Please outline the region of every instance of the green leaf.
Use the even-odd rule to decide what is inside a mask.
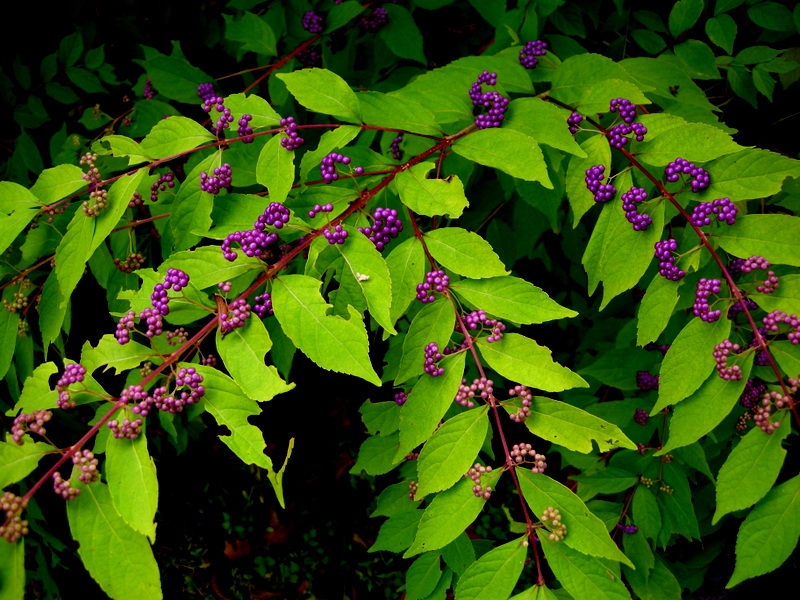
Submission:
[[[638,483],[638,479],[637,475],[628,470],[616,467],[607,467],[603,469],[589,474],[582,474],[571,477],[579,483],[578,492],[579,496],[584,500],[588,500],[599,494],[611,495],[626,490],[634,486]]]
[[[588,509],[582,500],[564,485],[541,473],[532,473],[525,469],[517,469],[519,479],[524,498],[536,516],[540,516],[546,508],[553,507],[560,511],[562,521],[567,528],[567,533],[560,545],[565,545],[582,553],[623,563],[632,567],[633,564],[616,545],[609,535],[604,523]],[[547,536],[539,536],[543,541]]]
[[[446,346],[454,329],[455,317],[452,305],[444,299],[431,303],[427,303],[415,316],[403,341],[403,353],[395,382],[399,384],[423,373],[425,348],[430,343],[437,343],[440,353]]]
[[[512,176],[528,181],[539,181],[545,188],[552,189],[553,185],[550,181],[542,152],[537,143],[533,138],[512,129],[490,128],[476,131],[459,139],[452,145],[452,149],[458,154],[479,164],[499,169]]]
[[[191,119],[179,116],[173,116],[158,122],[149,134],[142,140],[141,145],[149,157],[160,159],[175,156],[217,139],[207,129]]]
[[[202,365],[192,365],[203,378],[203,385],[206,391],[203,402],[206,409],[220,425],[226,426],[231,435],[219,435],[220,440],[224,443],[246,464],[252,464],[265,469],[274,489],[279,502],[283,508],[282,474],[286,465],[276,474],[271,460],[264,452],[266,445],[261,430],[249,422],[249,417],[260,414],[261,410],[256,402],[247,398],[235,381],[216,369]],[[286,460],[288,460],[294,440],[290,440],[289,450]]]
[[[675,115],[664,113],[637,116],[637,119],[648,128],[647,143],[642,145],[641,152],[637,154],[637,158],[649,165],[656,167],[664,167],[678,156],[693,162],[703,162],[742,151],[742,147],[735,143],[729,134],[712,125],[687,121]],[[717,185],[717,173],[712,168],[713,186]],[[714,193],[718,193],[717,187],[713,187]]]
[[[600,310],[606,307],[611,300],[638,283],[653,259],[653,247],[662,234],[664,217],[664,203],[659,203],[654,211],[644,211],[643,207],[638,208],[639,213],[650,212],[654,223],[644,231],[635,231],[626,217],[619,200],[614,200],[606,206],[602,206],[601,213],[594,227],[582,261],[589,278],[588,285],[589,294],[594,293],[598,283],[602,280],[604,291]],[[627,187],[618,183],[621,190]]]
[[[469,566],[475,561],[475,552],[471,541],[463,531],[458,537],[441,549],[443,559],[448,567],[459,576],[464,573]]]
[[[398,406],[394,401],[374,403],[368,400],[364,402],[359,410],[362,416],[362,420],[369,434],[373,436],[379,433],[386,435],[393,433],[399,429],[400,421],[400,410]]]
[[[661,507],[669,519],[672,532],[682,535],[688,539],[700,539],[699,527],[694,508],[693,499],[685,469],[681,466],[674,463],[664,463],[662,473],[662,478],[665,485],[672,488],[672,492],[663,494],[660,498]]]
[[[489,277],[506,276],[508,272],[488,242],[477,234],[458,227],[444,227],[425,234],[424,239],[429,251],[436,261],[446,268],[460,275],[474,279]]]
[[[256,178],[259,183],[267,187],[270,193],[269,198],[271,202],[283,203],[292,187],[295,178],[294,157],[294,151],[285,149],[280,143],[283,136],[275,135],[265,144],[259,155],[256,167]]]
[[[428,65],[423,50],[423,37],[410,12],[404,7],[394,4],[389,4],[384,7],[388,15],[388,25],[379,31],[379,36],[396,56],[417,61],[424,65]]]
[[[161,360],[153,349],[132,340],[123,345],[119,344],[114,334],[106,334],[100,339],[95,347],[88,345],[84,347],[81,358],[81,363],[90,373],[104,365],[103,373],[111,369],[118,374],[139,366],[145,361],[151,361],[155,364],[160,364]]]
[[[0,547],[0,589],[0,600],[16,600],[24,598],[26,577],[25,563],[25,542],[23,538],[15,543],[3,543]]]
[[[736,201],[740,200],[767,197],[780,192],[784,181],[788,177],[800,177],[800,161],[793,159],[763,149],[747,149],[724,157],[710,163],[707,168],[713,175],[712,185],[715,196],[728,197]],[[780,215],[746,215],[748,219],[754,217],[775,217]],[[720,233],[728,234],[728,227]],[[744,217],[738,217],[737,224]]]
[[[634,522],[642,535],[652,540],[656,540],[661,529],[661,514],[655,497],[647,486],[639,485],[635,490],[632,502],[632,507]]]
[[[59,62],[68,67],[74,65],[80,57],[83,52],[84,45],[82,35],[80,31],[76,31],[60,39],[58,58]]]
[[[4,309],[0,313],[0,379],[5,376],[11,364],[17,340],[20,317],[16,312],[12,313]]]
[[[478,343],[479,351],[490,367],[509,380],[531,387],[554,392],[580,387],[590,387],[580,376],[552,360],[550,350],[539,345],[534,341],[519,334],[510,333],[504,335],[502,339],[490,344]]]
[[[720,79],[720,74],[716,64],[715,55],[711,49],[706,43],[693,39],[689,39],[674,47],[675,56],[687,67],[687,74],[696,79]]]
[[[158,483],[155,464],[147,449],[147,441],[144,435],[139,435],[134,441],[126,438],[118,439],[109,436],[106,447],[105,475],[115,508],[128,525],[138,532],[145,535],[153,542],[156,534],[154,519],[158,504]]]
[[[703,0],[678,0],[672,8],[670,12],[668,23],[669,29],[673,37],[676,38],[689,29],[694,26],[702,12],[704,4]]]
[[[106,89],[98,77],[85,69],[78,67],[66,68],[65,73],[72,83],[81,90],[90,94],[106,93]]]
[[[395,96],[374,91],[363,91],[356,94],[361,107],[363,120],[371,125],[429,135],[441,135],[441,131],[436,122],[436,117],[429,109],[418,103],[405,98],[401,99]]]
[[[41,173],[33,186],[30,190],[39,200],[42,204],[51,204],[86,186],[87,182],[82,177],[83,171],[76,166],[67,164],[62,164],[52,168],[46,169]]]
[[[726,252],[744,258],[755,255],[766,256],[772,264],[786,264],[794,266],[800,266],[800,253],[797,249],[796,239],[800,239],[800,217],[778,214],[753,214],[737,218],[736,222],[733,226],[727,227],[715,238]],[[778,231],[782,235],[775,235]]]
[[[631,36],[636,43],[648,54],[656,55],[663,51],[666,46],[666,43],[661,35],[649,29],[635,29],[631,32]]]
[[[395,432],[388,435],[372,435],[363,442],[359,450],[357,461],[349,471],[353,474],[359,474],[363,471],[370,475],[380,475],[389,472],[402,458],[395,458],[399,444],[399,433]]]
[[[19,482],[32,472],[38,465],[40,460],[48,453],[53,452],[53,447],[49,444],[38,442],[33,442],[30,435],[23,437],[23,445],[19,445],[13,442],[0,442],[0,489],[5,488],[11,484]]]
[[[436,166],[431,162],[422,162],[406,170],[400,172],[395,179],[397,188],[401,201],[415,213],[428,216],[448,215],[454,218],[459,218],[469,203],[464,193],[463,184],[457,175],[451,175],[444,179],[426,179],[427,174]]]
[[[237,20],[233,16],[223,15],[225,20],[225,37],[232,41],[241,43],[243,52],[251,51],[267,56],[277,56],[277,51],[275,34],[265,19],[247,11]]]
[[[537,324],[557,319],[577,316],[577,313],[560,305],[554,301],[541,289],[522,279],[510,276],[502,276],[482,279],[466,279],[450,284],[449,288],[460,298],[477,308],[485,311],[495,317],[521,324]]]
[[[576,226],[580,220],[596,203],[593,199],[593,195],[586,187],[585,179],[587,170],[591,167],[597,165],[604,165],[606,174],[610,174],[611,157],[610,146],[607,139],[600,135],[592,135],[581,143],[581,149],[587,154],[585,158],[576,156],[570,157],[567,169],[566,191],[569,202],[573,212],[573,222]]]
[[[392,249],[386,259],[386,264],[390,274],[392,284],[391,289],[392,295],[390,315],[390,321],[393,325],[400,316],[404,314],[416,296],[416,285],[424,280],[425,268],[425,257],[423,247],[419,240],[415,237],[411,237]]]
[[[538,98],[519,98],[510,102],[502,127],[518,131],[535,140],[539,143],[581,157],[586,155],[564,125],[568,116],[563,110],[551,103]]]
[[[569,529],[564,541],[552,542],[544,536],[540,539],[547,563],[565,590],[574,598],[600,600],[630,600],[630,594],[622,582],[602,560],[582,554],[565,543],[571,533]]]
[[[352,20],[364,10],[360,3],[354,0],[346,0],[340,4],[336,4],[329,9],[325,23],[325,29],[324,33],[328,33],[332,32],[348,23]]]
[[[630,94],[633,88],[637,90],[636,100],[630,99],[637,104],[647,103],[647,97],[643,98],[639,95],[652,90],[650,86],[638,81],[623,66],[609,58],[598,54],[586,53],[579,53],[564,60],[561,65],[555,72],[553,79],[553,96],[559,100],[573,106],[582,102],[584,97],[591,98],[596,102],[601,101],[606,105],[600,108],[604,111],[608,110],[608,99],[596,95],[595,89],[603,87],[603,95],[608,94],[613,87],[620,87],[618,82],[626,82],[633,84],[634,88],[629,87],[626,93]]]
[[[464,476],[455,486],[437,495],[425,510],[420,521],[415,537],[410,547],[403,556],[408,558],[417,554],[442,548],[458,537],[476,518],[481,511],[485,503],[484,497],[476,497],[473,492],[474,481]],[[493,487],[501,472],[491,472],[489,477],[483,476],[480,483]]]
[[[406,591],[405,596],[406,600],[422,600],[434,590],[442,574],[440,563],[441,554],[437,552],[423,553],[410,565],[406,574]]]
[[[458,600],[506,600],[514,588],[522,572],[527,553],[527,543],[526,538],[522,537],[492,549],[477,560],[459,577],[455,592]]]
[[[653,277],[639,306],[637,317],[637,345],[642,346],[651,342],[655,342],[667,326],[678,300],[678,292],[679,288],[675,283],[657,274]]]
[[[754,85],[758,91],[768,98],[768,100],[772,101],[772,97],[775,85],[775,81],[768,71],[761,67],[761,65],[757,65],[752,72]]]
[[[747,9],[748,16],[755,24],[768,30],[786,32],[796,32],[794,21],[789,8],[777,2],[767,1],[765,2],[759,2]]]
[[[390,304],[392,296],[390,273],[386,262],[370,240],[354,228],[349,226],[344,226],[349,235],[346,243],[332,247],[333,251],[341,255],[345,269],[351,276],[366,300],[369,311],[373,318],[390,334],[396,334],[390,315]]]
[[[289,91],[301,105],[312,111],[335,116],[346,122],[355,123],[360,123],[362,119],[360,106],[358,98],[344,79],[332,72],[324,69],[314,68],[310,68],[288,73],[281,73],[276,76],[285,83]]]
[[[571,450],[587,454],[593,451],[592,441],[596,442],[601,453],[616,447],[635,449],[635,444],[615,425],[569,404],[543,397],[535,396],[530,411],[532,415],[525,420],[525,424],[534,434]],[[513,414],[518,408],[514,405],[507,405],[506,410]],[[511,381],[518,381],[514,377]]]
[[[385,516],[389,517],[400,513],[416,509],[417,503],[409,498],[409,485],[407,481],[401,481],[401,482],[391,485],[383,489],[376,501],[376,509],[369,515],[372,517],[381,516]]]
[[[231,94],[225,98],[225,106],[229,108],[234,115],[243,114],[249,114],[253,117],[249,124],[256,131],[262,128],[276,128],[280,126],[281,117],[264,98],[257,95],[246,95],[243,93]]]
[[[400,431],[400,445],[395,454],[394,461],[397,462],[418,446],[429,439],[452,404],[464,373],[465,353],[461,352],[440,362],[445,370],[445,374],[435,377],[424,374],[408,394],[408,401],[403,405],[400,415],[401,420]]]
[[[173,201],[168,227],[168,231],[172,239],[172,247],[176,250],[185,250],[199,242],[201,238],[198,232],[207,232],[211,224],[211,215],[214,195],[203,191],[199,188],[199,180],[201,172],[209,172],[221,163],[219,155],[212,154],[195,166],[179,189]]]
[[[211,77],[201,70],[193,66],[183,56],[168,56],[160,53],[154,49],[142,46],[149,58],[145,61],[134,60],[144,67],[156,90],[162,95],[173,100],[194,105],[199,103],[197,92],[198,85],[213,81]]]
[[[287,335],[298,348],[320,367],[357,376],[379,386],[381,382],[370,362],[366,329],[356,310],[349,306],[350,320],[326,314],[329,307],[319,292],[321,281],[304,275],[286,275],[276,279],[272,289],[273,308],[276,317]]]
[[[108,487],[99,481],[88,486],[78,483],[81,494],[67,504],[67,514],[72,535],[79,545],[78,554],[87,570],[104,591],[115,600],[138,600],[144,598],[158,600],[162,598],[159,570],[151,548],[145,536],[132,529],[123,519],[115,508]]]
[[[682,595],[682,586],[661,558],[656,558],[653,569],[648,573],[623,569],[634,593],[642,600],[679,600]],[[627,539],[634,538],[638,536],[626,536]]]
[[[669,420],[669,438],[663,448],[655,453],[658,455],[665,454],[676,448],[684,447],[696,441],[713,430],[731,411],[736,406],[743,391],[752,366],[752,361],[748,359],[742,366],[742,380],[724,380],[715,373],[708,377],[697,391],[676,406]]]
[[[86,216],[82,211],[78,210],[74,214],[68,226],[66,234],[56,250],[55,257],[56,262],[55,273],[58,279],[60,291],[60,299],[59,306],[62,310],[69,301],[73,291],[82,277],[88,260],[91,254],[90,250],[95,228],[95,220]]]
[[[300,179],[304,183],[308,178],[313,169],[317,178],[321,180],[319,168],[323,158],[332,151],[336,149],[342,148],[355,138],[361,131],[360,127],[346,125],[342,125],[335,129],[325,132],[321,137],[318,146],[315,150],[306,152],[303,155],[300,168]],[[314,186],[307,189],[318,193]],[[316,202],[320,204],[325,204],[322,202]]]
[[[283,381],[274,366],[265,364],[265,355],[271,347],[271,340],[261,319],[250,318],[244,327],[236,328],[223,336],[219,328],[217,334],[217,348],[228,372],[249,398],[260,402],[269,401],[277,395],[292,390],[294,386]]]
[[[227,261],[222,254],[218,246],[203,246],[196,249],[173,253],[159,268],[160,272],[166,274],[167,268],[178,268],[189,274],[192,286],[198,289],[205,289],[224,281],[231,281],[242,274],[247,273],[259,268],[264,264],[260,261],[240,254],[234,262]]]
[[[93,145],[93,150],[100,154],[101,150],[105,153],[109,152],[115,157],[129,157],[128,165],[133,165],[150,160],[154,158],[142,148],[141,144],[131,138],[121,135],[106,135]],[[104,148],[107,143],[108,149]]]
[[[381,527],[374,543],[367,552],[376,552],[382,550],[394,552],[401,552],[407,549],[413,541],[423,514],[422,510],[407,510],[407,511],[392,515]]]
[[[739,531],[736,546],[736,565],[732,576],[726,587],[732,587],[746,579],[767,573],[776,569],[789,557],[796,548],[800,534],[800,476],[796,476],[774,488],[758,503],[745,520]]]
[[[757,427],[753,427],[732,451],[720,469],[717,480],[717,504],[712,524],[716,523],[725,514],[749,507],[764,497],[774,484],[779,474],[787,452],[781,444],[791,431],[790,420],[785,412],[786,418],[779,428],[773,434],[767,434]]]
[[[437,492],[447,489],[457,482],[472,465],[477,457],[486,436],[489,423],[487,418],[489,407],[488,404],[464,412],[448,420],[436,430],[420,452],[418,460],[418,489],[415,496],[421,498],[430,493]]]
[[[26,188],[16,183],[8,181],[0,181],[0,215],[10,215],[16,212],[22,213],[24,209],[36,209],[40,208],[40,203],[36,196]],[[0,224],[0,232],[2,232],[4,226]],[[4,222],[0,219],[0,223]]]
[[[722,319],[712,324],[707,323],[696,316],[678,334],[663,360],[659,375],[660,381],[658,400],[650,412],[651,417],[667,406],[676,404],[689,396],[698,389],[714,369],[715,365],[713,354],[714,347],[728,337],[731,325],[729,319]]]

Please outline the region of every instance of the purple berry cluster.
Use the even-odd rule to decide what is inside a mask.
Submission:
[[[709,187],[710,179],[708,172],[703,169],[698,167],[682,158],[678,157],[673,161],[669,163],[665,169],[666,180],[670,182],[677,181],[680,177],[681,173],[691,176],[690,185],[693,193]]]
[[[669,238],[655,243],[655,256],[659,261],[659,274],[669,280],[677,281],[686,275],[685,271],[679,269],[675,264],[675,259],[672,252],[677,250],[677,241],[673,238]]]
[[[219,326],[223,335],[232,331],[236,328],[244,326],[248,317],[250,316],[251,307],[244,298],[239,298],[231,303],[228,307],[229,311],[219,316]]]
[[[322,54],[315,46],[310,48],[306,48],[298,53],[296,57],[302,68],[307,68],[322,67]]]
[[[633,133],[637,141],[643,141],[647,131],[646,127],[643,124],[634,122],[637,114],[635,104],[624,98],[617,98],[610,101],[610,112],[619,112],[623,122],[614,126],[609,130],[610,144],[617,148],[621,148],[630,141],[626,136]]]
[[[210,113],[214,110],[218,113],[220,113],[218,118],[211,130],[213,134],[218,136],[222,135],[223,131],[228,128],[230,123],[234,120],[230,109],[224,106],[224,99],[219,96],[207,95],[203,100],[202,108],[205,112]]]
[[[129,333],[135,326],[134,320],[135,314],[133,310],[129,310],[123,317],[121,317],[117,324],[117,328],[115,332],[115,336],[119,344],[122,345],[127,344],[130,340]]]
[[[481,85],[485,84],[495,86],[497,82],[497,74],[484,71],[471,87],[469,94],[473,104],[472,105],[487,108],[487,113],[476,116],[475,123],[478,129],[483,129],[500,127],[509,103],[509,99],[502,96],[497,92],[493,91],[483,93]]]
[[[432,342],[427,345],[425,349],[424,372],[434,377],[439,376],[444,374],[444,367],[436,367],[435,363],[443,358],[443,355],[439,352],[437,343]]]
[[[334,208],[333,204],[329,203],[324,205],[315,204],[312,209],[308,211],[309,218],[314,218],[318,213],[323,212],[327,213],[332,212]]]
[[[152,81],[147,77],[143,91],[143,97],[148,100],[154,98],[156,92],[152,84]]]
[[[418,284],[416,298],[423,303],[430,303],[435,301],[434,292],[444,292],[449,283],[449,278],[443,270],[435,270],[427,273],[425,282]]]
[[[487,318],[486,314],[484,310],[477,310],[470,313],[464,317],[464,322],[466,327],[471,330],[475,330],[479,327],[486,327],[491,328],[491,333],[486,339],[487,343],[492,343],[498,341],[502,338],[506,328],[503,323],[496,319]]]
[[[153,203],[158,201],[158,191],[166,191],[167,188],[174,188],[175,184],[173,172],[168,172],[159,176],[158,180],[151,185],[151,190],[150,199]]]
[[[725,222],[729,225],[733,225],[735,223],[738,210],[737,206],[728,198],[715,199],[711,202],[703,202],[694,208],[691,218],[692,224],[698,227],[702,227],[711,223],[710,214],[717,214],[718,221]]]
[[[535,68],[538,62],[538,57],[543,56],[547,53],[547,43],[540,40],[534,40],[526,43],[519,53],[519,61],[520,65],[527,69],[531,69]]]
[[[695,301],[693,305],[693,314],[706,322],[711,323],[717,321],[721,315],[721,309],[711,311],[708,302],[708,297],[712,294],[719,294],[721,289],[721,281],[718,279],[710,279],[702,278],[698,281],[695,293]]]
[[[545,524],[550,532],[548,536],[548,540],[555,542],[563,540],[567,532],[567,528],[561,521],[560,511],[552,507],[546,508],[541,517],[542,524]]]
[[[360,25],[366,32],[375,33],[388,24],[388,13],[384,8],[378,7],[373,12],[362,19]]]
[[[12,440],[19,445],[23,445],[22,439],[26,430],[43,436],[47,433],[44,424],[52,418],[52,412],[48,410],[43,409],[34,411],[30,414],[20,414],[14,419],[11,430]]]
[[[616,193],[616,188],[610,184],[600,184],[605,177],[604,173],[605,169],[604,165],[595,165],[586,170],[586,174],[585,181],[587,189],[594,194],[594,202],[605,203],[612,199]]]
[[[203,378],[192,366],[187,368],[180,368],[175,379],[176,388],[172,395],[168,395],[166,387],[163,386],[155,389],[153,393],[153,402],[160,410],[174,414],[182,411],[185,405],[197,403],[205,395],[205,389],[202,384]],[[190,391],[182,391],[178,395],[178,388],[188,387]]]
[[[648,418],[648,413],[646,410],[637,408],[634,414],[634,421],[641,426],[645,426],[647,422]]]
[[[390,146],[390,152],[393,159],[398,160],[402,159],[402,152],[400,148],[400,144],[403,139],[403,134],[401,133],[394,138]]]
[[[324,18],[313,10],[307,12],[303,15],[302,22],[303,28],[310,33],[315,34],[322,32],[324,28]]]
[[[75,453],[72,457],[72,461],[79,471],[78,479],[87,486],[95,481],[99,480],[99,472],[97,468],[98,460],[90,450],[83,450]]]
[[[81,490],[78,488],[73,487],[70,480],[64,480],[58,470],[52,474],[54,491],[56,495],[60,495],[66,501],[73,499],[79,495]]]
[[[341,223],[326,229],[323,232],[324,237],[327,239],[328,243],[332,245],[337,244],[343,244],[348,236],[348,232],[344,230]]]
[[[163,283],[154,285],[154,290],[151,296],[152,305],[161,315],[165,316],[169,314],[169,302],[168,293],[170,289],[175,292],[179,292],[187,286],[189,282],[189,275],[179,269],[173,268],[168,268]]]
[[[403,229],[403,224],[398,215],[398,210],[378,207],[375,210],[372,217],[373,221],[372,225],[368,227],[360,227],[357,229],[371,240],[379,252],[392,240],[396,238]]]
[[[132,420],[128,418],[125,418],[121,421],[115,419],[108,421],[106,424],[111,431],[112,436],[117,439],[135,439],[140,435],[143,422],[143,418],[137,418]]]
[[[767,270],[767,277],[762,283],[757,286],[756,290],[761,293],[767,294],[772,293],[777,290],[780,284],[778,276],[771,270],[767,269],[772,265],[767,259],[762,256],[752,256],[747,259],[734,259],[739,261],[736,266],[739,273],[749,273],[756,269]]]
[[[571,134],[575,134],[577,132],[579,124],[581,123],[584,118],[584,116],[576,112],[572,112],[570,116],[567,120],[568,127]]]
[[[280,230],[290,219],[290,211],[284,205],[272,201],[254,223],[254,228],[250,230],[235,232],[227,236],[220,246],[225,260],[234,261],[237,257],[237,253],[231,249],[231,245],[234,241],[240,244],[243,252],[249,257],[262,258],[266,256],[268,246],[279,239],[277,233],[265,233],[266,226],[271,226]]]
[[[646,371],[637,371],[636,376],[636,385],[640,390],[645,391],[657,390],[659,386],[659,375],[654,375]]]
[[[617,523],[616,528],[620,530],[625,534],[634,534],[638,532],[638,527],[634,525],[626,525],[618,524]]]
[[[27,507],[28,501],[6,490],[0,498],[0,509],[5,515],[5,523],[0,523],[0,538],[6,539],[9,543],[13,543],[18,540],[21,536],[29,534],[28,521],[21,519],[20,514]]]
[[[631,187],[629,191],[622,194],[621,198],[622,202],[622,208],[625,212],[626,219],[632,224],[635,231],[645,231],[652,223],[652,219],[647,213],[639,214],[636,205],[647,199],[647,193],[643,188],[635,187]]]
[[[243,138],[242,141],[244,143],[252,143],[255,139],[252,134],[253,134],[253,130],[249,123],[252,119],[252,115],[248,114],[243,114],[238,123],[237,135]]]
[[[739,353],[741,349],[739,345],[733,343],[729,340],[725,340],[714,347],[713,356],[716,363],[715,368],[718,372],[719,377],[725,380],[741,380],[742,376],[741,370],[738,365],[727,366],[727,356],[732,353]]]
[[[797,330],[800,325],[800,318],[795,314],[789,315],[781,310],[775,310],[763,317],[762,322],[765,329],[770,332],[777,333],[779,329],[779,324],[783,323],[790,326],[793,329],[787,335],[788,340],[794,345],[800,344],[800,332]]]
[[[70,399],[70,393],[67,388],[72,384],[83,382],[87,371],[84,367],[77,363],[65,365],[65,371],[56,383],[56,390],[58,393],[58,398],[57,403],[59,408],[64,409],[74,408],[76,406],[75,402]]]
[[[152,306],[145,309],[137,316],[141,320],[145,320],[148,326],[145,336],[150,337],[158,336],[163,332],[163,316],[169,315],[169,300],[168,293],[170,289],[178,292],[188,285],[189,277],[186,273],[179,269],[169,268],[163,282],[155,285],[151,298]],[[128,311],[118,322],[115,336],[119,344],[124,345],[130,341],[129,333],[134,327],[134,311]]]
[[[406,403],[408,399],[405,391],[401,390],[401,391],[395,393],[394,395],[394,399],[395,403],[399,406],[401,406]]]
[[[727,314],[727,318],[731,319],[735,318],[737,314],[744,312],[745,308],[743,308],[740,302],[734,302],[730,307]],[[757,303],[745,297],[744,301],[746,309],[751,312],[760,308]]]
[[[481,475],[490,473],[492,470],[492,466],[483,466],[476,462],[475,465],[469,469],[465,476],[469,477],[473,482],[475,484],[472,489],[475,497],[482,498],[485,500],[489,500],[492,490],[491,486],[485,486],[481,484]]]
[[[750,409],[754,407],[756,403],[767,391],[767,386],[763,383],[758,383],[753,379],[748,379],[745,384],[745,388],[739,399],[739,403],[744,407]]]
[[[410,500],[414,501],[415,499],[415,495],[418,489],[418,482],[411,480],[413,481],[409,481],[409,491],[408,496]]]
[[[522,407],[515,413],[510,415],[510,418],[514,421],[520,423],[522,422],[531,415],[530,408],[532,404],[532,394],[529,388],[522,385],[518,385],[508,391],[510,396],[518,396],[521,400]]]
[[[213,83],[204,83],[199,85],[197,90],[197,94],[203,102],[205,104],[210,104],[210,101],[216,97]]]
[[[257,295],[254,299],[253,311],[259,318],[264,319],[265,317],[274,315],[274,311],[273,311],[271,294],[265,291],[262,295]]]
[[[280,120],[280,125],[285,128],[284,132],[288,137],[281,138],[280,142],[283,147],[288,150],[294,150],[300,147],[304,143],[304,139],[300,137],[296,130],[298,127],[293,117],[289,116]]]
[[[113,259],[114,266],[123,273],[131,273],[135,270],[141,267],[144,262],[144,257],[139,253],[131,253],[123,260],[116,258]]]
[[[466,379],[462,379],[459,389],[454,399],[455,402],[467,408],[473,408],[475,403],[471,400],[476,396],[476,392],[481,398],[487,399],[493,393],[493,381],[484,377],[473,379],[473,383],[468,385]]]
[[[776,391],[765,392],[761,398],[760,405],[756,407],[755,413],[753,419],[756,425],[766,434],[771,434],[780,427],[781,421],[771,421],[772,413],[773,409],[781,410],[785,407],[794,405],[791,396],[785,396]],[[795,379],[790,377],[788,380],[788,391],[792,394],[797,392],[799,382]]]
[[[348,165],[352,159],[339,153],[332,152],[322,159],[320,166],[321,175],[326,184],[331,183],[339,178],[335,165],[337,163]]]
[[[82,209],[86,216],[92,218],[97,217],[108,204],[108,192],[100,187],[102,179],[99,170],[95,164],[98,155],[96,153],[86,152],[79,160],[79,165],[87,165],[88,168],[86,173],[82,174],[82,178],[88,182],[88,188],[90,191],[89,199],[82,203]]]
[[[213,170],[213,176],[210,176],[204,171],[200,173],[200,189],[216,196],[221,188],[229,189],[232,181],[232,170],[229,163],[225,163]]]
[[[182,327],[175,329],[177,330],[167,332],[166,337],[166,341],[168,345],[175,346],[179,344],[185,344],[188,340],[188,332]]]
[[[510,455],[514,462],[518,464],[525,462],[533,462],[532,473],[544,473],[547,466],[545,455],[539,454],[535,451],[529,443],[524,443],[522,444],[514,444],[510,452]]]

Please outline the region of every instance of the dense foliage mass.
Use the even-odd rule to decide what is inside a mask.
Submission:
[[[573,598],[577,600],[720,598],[768,572],[781,574],[800,537],[800,478],[790,442],[800,422],[796,406],[800,374],[800,166],[789,139],[772,138],[754,119],[797,101],[799,7],[790,1],[680,0],[659,13],[622,0],[459,0],[260,2],[203,3],[197,37],[129,47],[134,60],[120,69],[106,58],[105,29],[82,25],[35,65],[18,56],[0,76],[17,127],[0,184],[0,362],[4,439],[0,443],[0,599],[69,597],[79,586],[115,599],[205,596],[268,597],[401,597],[408,600]],[[305,494],[302,485],[285,485],[295,471],[315,478],[314,440],[280,436],[328,411],[327,434],[341,440],[342,456],[335,469],[373,518],[369,527],[332,540],[310,530],[302,552],[280,555],[291,528],[280,529]],[[203,551],[174,533],[174,524],[208,493],[225,503],[226,557],[254,559],[222,587],[215,572],[202,587]],[[191,464],[191,480],[202,478],[209,447],[242,461],[248,485],[229,466],[204,488],[176,486],[171,475]],[[239,518],[242,495],[269,519],[256,535]],[[336,394],[358,399],[363,429],[347,428],[346,405]],[[186,531],[220,525],[186,522]],[[798,118],[773,112],[770,123]],[[86,570],[75,576],[76,554]],[[333,571],[339,584],[323,587]]]

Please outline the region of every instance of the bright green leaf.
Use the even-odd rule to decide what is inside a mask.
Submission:
[[[216,139],[207,129],[191,119],[179,116],[174,116],[159,121],[148,135],[142,140],[141,145],[149,157],[161,159],[180,154]]]
[[[499,169],[512,176],[528,181],[539,181],[545,188],[552,189],[553,185],[550,181],[542,152],[536,140],[518,131],[499,128],[487,128],[458,139],[451,147],[456,153],[479,164]]]
[[[86,186],[87,182],[82,177],[83,171],[75,165],[62,164],[55,167],[43,170],[37,180],[30,190],[43,204],[50,204],[62,199],[74,192]]]
[[[399,173],[395,180],[401,201],[415,213],[428,216],[449,215],[453,218],[459,218],[469,203],[464,193],[463,184],[456,174],[443,179],[426,179],[427,174],[436,166],[431,162],[423,162]]]
[[[292,187],[295,178],[294,157],[294,151],[285,149],[280,143],[284,136],[275,135],[264,145],[258,158],[256,169],[256,176],[258,183],[267,187],[270,194],[269,198],[271,202],[283,203]]]
[[[359,123],[362,119],[360,106],[358,98],[344,79],[332,72],[324,69],[314,68],[309,68],[289,73],[281,73],[276,76],[285,83],[289,91],[301,105],[312,111],[334,116],[351,123]]]
[[[158,483],[155,464],[147,449],[147,441],[144,435],[140,435],[134,440],[109,438],[106,444],[106,459],[105,466],[108,489],[112,497],[115,508],[128,525],[138,532],[147,536],[151,541],[155,541],[156,529],[154,519],[158,503]]]
[[[630,600],[630,594],[622,582],[601,559],[582,554],[565,543],[571,532],[569,529],[564,541],[552,542],[544,536],[540,540],[549,566],[563,587],[575,599],[609,600]]]
[[[429,251],[436,261],[446,268],[460,275],[474,279],[507,275],[508,273],[489,243],[477,234],[458,227],[445,227],[426,233],[424,239]]]
[[[800,238],[800,217],[778,214],[753,214],[738,218],[734,225],[726,228],[715,238],[723,249],[733,255],[744,258],[756,255],[766,256],[772,264],[786,264],[794,266],[800,266],[800,253],[798,249],[796,240]],[[780,231],[780,235],[775,234]]]
[[[456,588],[455,593],[458,600],[506,600],[518,581],[525,563],[527,552],[527,542],[525,537],[514,539],[489,551],[472,564],[459,578]]]

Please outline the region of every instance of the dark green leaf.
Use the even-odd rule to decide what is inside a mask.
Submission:
[[[767,1],[763,2],[759,2],[747,9],[748,16],[757,25],[766,29],[775,31],[788,32],[796,31],[791,11],[785,6],[777,2]]]
[[[661,514],[655,497],[647,486],[641,485],[636,488],[634,494],[632,504],[634,523],[638,528],[640,533],[644,536],[652,540],[656,540],[661,529]]]
[[[694,26],[702,11],[704,4],[703,0],[678,0],[672,8],[670,12],[668,24],[671,33],[675,39],[687,30]]]
[[[250,51],[267,56],[277,56],[275,35],[266,20],[250,12],[246,12],[238,19],[228,15],[223,15],[225,19],[225,28],[226,38],[242,44],[242,48],[244,52]]]
[[[729,54],[733,54],[733,47],[738,29],[736,23],[730,15],[724,13],[707,20],[705,26],[706,33],[711,41]]]
[[[600,600],[630,600],[630,595],[619,577],[612,572],[601,559],[596,558],[582,554],[565,544],[566,539],[560,542],[552,542],[542,535],[541,544],[549,566],[565,590],[574,598]],[[571,534],[568,529],[567,537]]]
[[[411,14],[406,8],[395,4],[388,4],[384,7],[388,15],[388,25],[380,30],[379,36],[394,54],[401,58],[412,59],[424,65],[428,64],[423,51],[423,40],[422,35]]]

